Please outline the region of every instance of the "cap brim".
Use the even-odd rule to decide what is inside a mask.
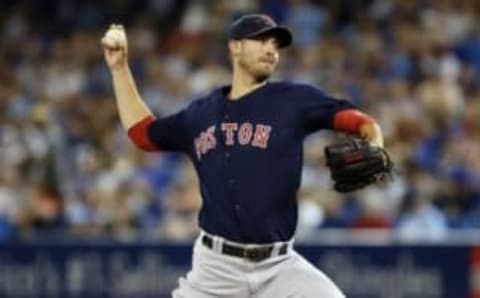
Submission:
[[[274,37],[278,40],[279,44],[279,48],[282,48],[287,47],[291,44],[293,39],[290,31],[287,27],[279,26],[275,26],[277,27],[266,28],[253,33],[248,35],[247,38],[251,38],[266,35],[270,35]]]

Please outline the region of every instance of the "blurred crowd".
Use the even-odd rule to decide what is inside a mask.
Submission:
[[[109,1],[39,0],[2,0],[0,7],[0,239],[58,236],[93,237],[190,239],[197,231],[196,217],[200,204],[197,179],[190,162],[182,155],[170,153],[148,154],[134,148],[120,124],[112,91],[111,80],[99,41],[110,22],[121,23],[128,29],[130,65],[142,96],[157,116],[168,115],[182,108],[212,88],[229,82],[230,72],[226,49],[226,32],[231,21],[243,13],[262,11],[293,30],[294,46],[282,53],[280,67],[273,80],[283,79],[311,83],[340,98],[351,100],[378,120],[384,130],[386,146],[397,166],[391,182],[347,195],[339,195],[333,191],[329,175],[324,166],[323,147],[343,136],[325,132],[315,134],[306,140],[304,169],[299,199],[299,229],[317,231],[329,228],[356,229],[383,229],[405,239],[440,239],[453,230],[480,229],[480,2],[473,0],[323,0],[235,0],[113,0]]]

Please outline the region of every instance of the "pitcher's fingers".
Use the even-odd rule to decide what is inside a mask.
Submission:
[[[105,48],[110,49],[115,49],[119,47],[119,42],[117,39],[113,38],[110,36],[104,36],[101,41],[102,44]]]

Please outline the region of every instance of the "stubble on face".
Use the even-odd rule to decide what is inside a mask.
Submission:
[[[244,44],[243,47],[242,52],[239,58],[239,65],[249,73],[254,79],[257,83],[262,82],[268,79],[274,72],[278,64],[278,53],[264,53],[261,48],[256,46]]]

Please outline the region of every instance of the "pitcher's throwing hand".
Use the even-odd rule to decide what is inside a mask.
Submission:
[[[101,40],[101,43],[104,49],[104,55],[108,65],[110,68],[114,68],[118,66],[124,66],[127,62],[128,46],[128,42],[125,30],[123,26],[116,24],[112,24],[106,32]]]

